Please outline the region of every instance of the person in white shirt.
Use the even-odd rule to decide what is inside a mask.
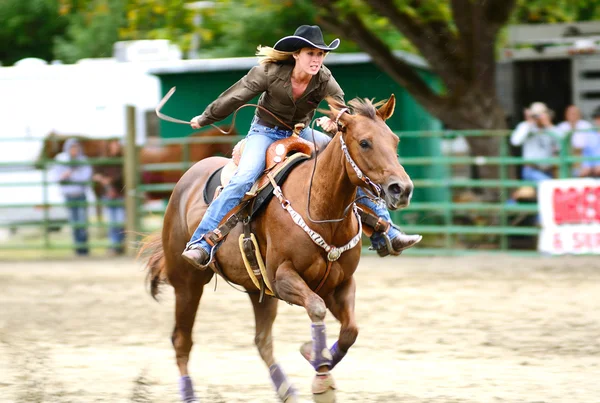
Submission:
[[[523,166],[522,176],[524,180],[539,181],[553,178],[553,168],[552,164],[534,161],[541,159],[552,158],[559,147],[561,136],[552,123],[551,119],[552,113],[543,102],[535,102],[529,108],[525,110],[525,121],[519,123],[511,135],[510,141],[513,146],[522,146],[522,155],[527,164]]]
[[[582,119],[580,111],[578,107],[574,105],[570,105],[566,110],[565,115],[565,121],[561,122],[557,127],[557,129],[561,134],[562,137],[569,137],[574,154],[578,155],[582,155],[587,144],[595,140],[590,138],[594,134],[592,130],[593,126],[590,122]],[[577,176],[588,176],[589,174],[590,162],[585,162],[579,167],[573,170]]]
[[[592,113],[593,125],[589,124],[588,130],[581,130],[574,133],[571,139],[572,147],[576,150],[577,154],[586,157],[594,157],[594,160],[583,161],[576,173],[578,177],[600,177],[600,106]]]
[[[56,163],[51,169],[49,173],[51,179],[59,183],[61,192],[67,204],[69,212],[69,220],[73,227],[73,236],[76,254],[82,256],[88,255],[89,251],[88,245],[87,216],[87,201],[86,196],[92,176],[92,169],[88,162],[81,146],[77,139],[73,138],[68,138],[63,145],[63,152],[57,155],[55,159]]]

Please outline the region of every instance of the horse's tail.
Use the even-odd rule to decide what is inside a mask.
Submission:
[[[156,301],[160,285],[167,282],[165,270],[166,268],[161,232],[159,231],[146,237],[142,242],[142,246],[138,253],[138,258],[147,259],[147,273],[146,280],[149,285],[151,295]]]

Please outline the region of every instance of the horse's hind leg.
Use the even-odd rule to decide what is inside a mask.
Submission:
[[[354,311],[355,301],[355,293],[356,287],[354,277],[351,277],[337,288],[334,294],[327,301],[328,308],[334,316],[341,324],[339,338],[330,349],[332,359],[331,364],[331,370],[341,361],[358,336],[358,328],[356,324]],[[301,348],[302,355],[311,363],[312,342],[307,342]]]
[[[261,303],[259,300],[259,294],[251,293],[249,295],[253,306],[255,318],[255,343],[261,357],[268,367],[276,392],[282,401],[288,403],[298,402],[296,390],[289,381],[279,364],[275,361],[273,353],[272,334],[272,328],[277,312],[278,299],[266,296]]]
[[[181,265],[187,274],[172,284],[175,290],[175,325],[172,336],[172,341],[176,354],[176,360],[181,375],[180,382],[180,390],[182,401],[187,403],[196,402],[191,379],[188,373],[188,365],[189,355],[193,344],[192,337],[192,332],[196,314],[200,299],[202,295],[204,285],[209,282],[214,272],[210,271],[199,271],[187,268],[186,265]]]
[[[321,297],[312,291],[290,263],[286,262],[277,268],[275,287],[278,295],[285,301],[305,308],[312,322],[311,328],[312,340],[311,363],[317,372],[313,381],[312,388],[314,402],[325,403],[335,402],[335,384],[329,371],[332,366],[332,357],[326,343],[326,331],[324,321],[327,309],[325,303]]]

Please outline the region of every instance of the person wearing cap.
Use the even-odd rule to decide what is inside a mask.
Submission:
[[[102,199],[105,203],[105,211],[108,218],[108,236],[111,245],[109,249],[109,255],[115,256],[123,253],[124,231],[125,216],[124,197],[123,163],[113,163],[115,164],[101,165],[96,166],[93,180],[101,185],[103,190],[102,195]],[[107,141],[105,153],[105,157],[115,159],[123,157],[121,141],[118,139],[112,139]]]
[[[522,146],[522,156],[525,161],[522,172],[523,180],[538,181],[554,178],[553,164],[536,161],[537,160],[552,158],[560,145],[561,134],[557,131],[551,120],[552,113],[543,102],[535,102],[529,108],[525,110],[525,116],[526,120],[520,123],[511,134],[510,141],[513,146]]]
[[[92,167],[87,163],[87,159],[78,140],[74,138],[68,138],[63,145],[63,152],[59,153],[55,158],[56,163],[51,169],[49,173],[49,177],[60,184],[60,190],[67,204],[69,212],[69,220],[73,230],[72,232],[75,245],[75,251],[77,255],[82,256],[88,255],[89,251],[87,243],[88,239],[87,222],[87,200],[86,195],[92,175]]]
[[[258,104],[275,115],[278,119],[260,108],[256,109],[237,171],[215,200],[209,206],[182,255],[184,259],[200,269],[205,268],[213,251],[204,237],[208,232],[214,230],[225,215],[238,204],[264,170],[266,149],[274,142],[292,135],[292,131],[282,127],[279,119],[291,128],[300,123],[305,125],[299,136],[312,142],[312,132],[309,125],[320,102],[328,96],[344,105],[344,93],[330,71],[322,64],[326,54],[339,46],[340,40],[336,39],[329,44],[325,44],[321,30],[318,26],[301,25],[294,33],[279,40],[273,47],[258,46],[259,65],[254,67],[240,80],[224,92],[199,115],[192,119],[191,126],[195,129],[223,120],[239,107],[260,94]],[[407,235],[391,224],[386,234],[374,232],[371,241],[380,255],[397,254],[420,241],[421,235]],[[391,223],[390,215],[386,208],[370,201],[364,203],[386,221]],[[314,130],[315,146],[321,151],[331,139],[328,135]],[[318,119],[318,125],[328,132],[335,132],[337,124],[326,117]],[[389,237],[393,251],[388,251],[385,237]],[[365,194],[359,188],[359,196]]]
[[[592,112],[593,125],[590,124],[589,129],[584,131],[579,131],[574,134],[571,141],[573,148],[577,150],[582,157],[596,157],[592,160],[582,161],[579,169],[577,172],[577,176],[582,177],[600,177],[600,106]]]

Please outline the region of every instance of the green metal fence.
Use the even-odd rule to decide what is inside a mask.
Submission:
[[[571,152],[570,134],[561,139],[557,157],[531,160],[511,155],[509,141],[511,131],[434,131],[430,132],[398,132],[399,138],[434,137],[447,141],[461,137],[467,140],[476,137],[487,137],[491,147],[495,147],[496,151],[486,156],[457,156],[400,158],[401,163],[410,175],[412,167],[436,165],[442,167],[445,174],[442,178],[414,179],[415,188],[445,188],[449,198],[430,202],[415,199],[406,210],[392,215],[407,233],[420,233],[425,236],[421,246],[406,252],[412,254],[432,254],[436,253],[457,254],[491,253],[495,252],[521,254],[536,254],[535,249],[539,227],[537,223],[538,206],[535,197],[530,200],[513,199],[514,190],[528,186],[535,189],[536,182],[517,179],[521,166],[528,164],[548,164],[554,167],[557,178],[573,178],[574,164],[599,158],[573,156]],[[495,167],[498,175],[492,179],[473,179],[452,175],[453,170],[459,166]],[[455,198],[468,192],[475,195],[470,201],[459,202]]]
[[[427,132],[398,132],[399,137],[407,144],[426,138],[436,140],[439,148],[432,156],[408,156],[400,150],[400,161],[412,178],[416,189],[412,203],[408,208],[391,214],[394,220],[405,232],[424,234],[424,240],[416,247],[405,252],[408,254],[455,254],[494,253],[537,254],[535,247],[539,229],[536,223],[538,208],[535,198],[526,201],[512,200],[513,191],[524,186],[535,187],[535,182],[518,180],[518,170],[525,162],[522,158],[510,155],[509,131],[431,131]],[[138,164],[140,147],[135,144],[135,112],[131,108],[127,111],[129,119],[124,159],[89,158],[88,164],[94,166],[123,163],[126,191],[125,204],[126,210],[127,245],[134,251],[136,242],[140,237],[161,227],[166,200],[149,204],[144,197],[147,192],[171,191],[176,183],[162,183],[144,184],[142,180],[144,173],[167,171],[186,171],[195,161],[189,161],[189,145],[195,143],[235,143],[242,137],[199,137],[156,139],[160,145],[179,144],[183,147],[182,162],[155,164]],[[44,157],[38,164],[41,170],[41,180],[37,182],[0,183],[0,192],[10,186],[42,185],[43,193],[42,202],[7,204],[0,205],[0,209],[21,209],[42,208],[43,216],[39,221],[19,224],[0,224],[0,228],[11,226],[39,228],[39,237],[25,241],[0,243],[0,250],[35,250],[74,249],[74,245],[70,238],[55,239],[51,231],[58,226],[69,226],[66,222],[51,222],[48,209],[69,207],[65,202],[51,202],[48,197],[49,180],[48,169],[54,160]],[[476,137],[488,137],[495,150],[484,157],[451,154],[443,151],[448,142],[461,138],[468,139]],[[574,164],[593,159],[571,155],[568,137],[563,140],[558,155],[554,158],[527,162],[554,165],[559,178],[571,177]],[[87,246],[94,248],[107,248],[111,246],[105,233],[110,224],[90,219],[84,226],[97,230]],[[496,167],[497,176],[491,179],[471,179],[467,167]],[[32,160],[14,163],[0,163],[0,168],[32,167]],[[123,201],[109,202],[98,200],[93,204],[101,207],[109,205],[123,205]],[[3,139],[1,141],[40,141],[43,139]],[[439,177],[430,177],[434,173]]]
[[[0,162],[0,174],[4,179],[0,184],[0,194],[4,195],[0,203],[0,230],[10,233],[0,244],[0,257],[25,257],[29,256],[42,257],[52,254],[47,252],[56,251],[59,256],[78,247],[86,247],[90,249],[103,249],[113,247],[106,236],[107,229],[118,225],[107,222],[105,213],[103,221],[97,220],[96,210],[111,206],[123,206],[123,200],[88,200],[84,202],[64,202],[56,183],[51,180],[49,172],[54,164],[77,166],[80,162],[58,162],[46,155],[41,144],[48,139],[42,138],[20,138],[0,138],[0,146],[9,147],[11,143],[26,143],[29,148],[42,150],[39,158],[35,160]],[[83,206],[89,211],[93,208],[93,214],[89,214],[86,222],[74,224],[68,222],[69,213],[67,208]],[[105,165],[123,164],[124,158],[88,158],[85,164],[94,167]],[[75,244],[71,233],[72,228],[88,228],[88,242],[84,245]],[[22,200],[18,202],[10,202],[18,197],[21,191],[24,197],[28,197],[27,190],[32,195],[37,195],[29,200]],[[35,179],[16,181],[6,179],[12,177],[30,177]],[[92,187],[95,182],[82,182],[81,184]],[[56,192],[50,193],[54,185]],[[12,255],[9,251],[16,251]]]
[[[491,253],[537,254],[536,247],[539,228],[536,223],[538,207],[535,198],[526,202],[512,200],[511,196],[516,189],[527,186],[536,187],[536,182],[517,179],[518,170],[525,162],[522,158],[510,155],[509,131],[431,131],[427,132],[397,132],[401,139],[433,138],[438,139],[438,146],[442,148],[445,142],[458,138],[488,137],[491,144],[495,144],[496,152],[484,157],[444,155],[441,149],[434,156],[400,157],[400,161],[414,180],[415,190],[432,189],[442,189],[444,192],[415,192],[415,197],[407,209],[392,213],[393,220],[407,233],[421,233],[425,238],[419,246],[406,251],[407,254],[456,254]],[[571,155],[568,135],[562,142],[559,153],[555,158],[526,161],[537,164],[552,164],[556,169],[558,178],[572,177],[573,164],[592,159]],[[493,179],[472,179],[454,174],[455,167],[490,166],[496,167],[498,175]],[[146,232],[158,228],[165,205],[147,210],[139,206],[139,223],[153,223],[149,226],[142,225],[140,232]],[[242,138],[207,137],[203,138],[180,138],[162,139],[161,144],[182,144],[185,148],[194,143],[229,142],[233,143]],[[140,165],[140,173],[158,171],[188,169],[194,162],[185,160],[179,163]],[[172,190],[174,182],[149,185],[138,185],[137,190],[138,201],[142,200],[141,196],[145,191]],[[441,172],[441,177],[421,178],[411,172]],[[457,202],[456,197],[466,193],[474,194],[474,201]],[[145,219],[150,215],[160,218],[153,221]],[[487,200],[484,196],[492,192],[492,200]]]

